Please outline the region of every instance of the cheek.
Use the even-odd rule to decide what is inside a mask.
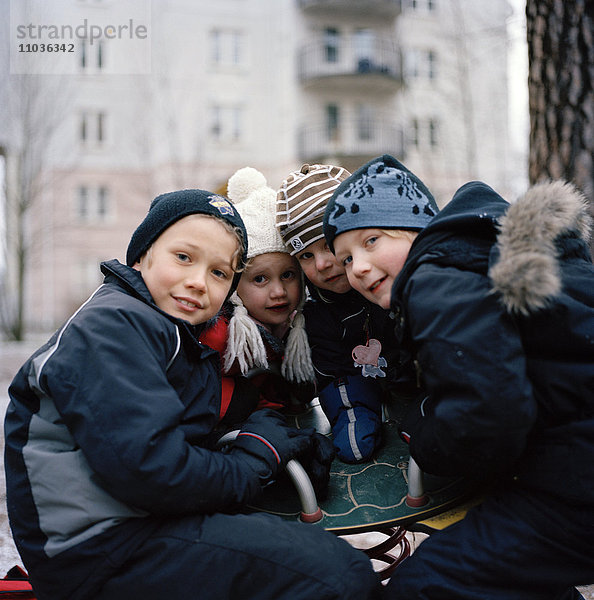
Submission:
[[[290,284],[287,288],[287,292],[289,296],[291,302],[296,305],[298,304],[301,297],[301,286],[300,281],[296,280]]]
[[[247,284],[238,289],[238,293],[246,309],[250,312],[259,310],[266,302],[266,295],[262,293],[262,289],[249,284]]]
[[[403,268],[406,256],[401,253],[396,254],[391,256],[389,260],[386,259],[387,271],[390,276],[395,279]]]
[[[346,269],[345,271],[347,278],[348,281],[351,287],[357,291],[361,292],[361,288],[359,284],[360,283],[358,278],[353,274],[352,269]]]
[[[301,268],[306,277],[313,283],[315,284],[317,280],[318,276],[318,272],[314,262],[315,261],[309,261],[300,263]]]

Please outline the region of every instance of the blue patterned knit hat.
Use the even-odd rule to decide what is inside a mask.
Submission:
[[[326,239],[330,249],[334,251],[334,240],[337,235],[351,230],[368,228],[422,230],[439,211],[433,196],[420,179],[393,157],[386,154],[372,160],[358,169],[336,189],[326,207],[323,226]]]

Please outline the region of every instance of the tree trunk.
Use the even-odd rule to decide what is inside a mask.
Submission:
[[[594,0],[527,0],[526,12],[529,65],[529,100],[530,122],[529,179],[532,183],[546,179],[563,179],[573,182],[587,196],[593,215],[594,198]]]

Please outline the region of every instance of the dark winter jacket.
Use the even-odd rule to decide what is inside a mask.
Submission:
[[[397,378],[395,368],[398,359],[393,332],[394,322],[390,317],[389,311],[369,302],[354,290],[339,295],[325,290],[320,292],[314,288],[312,292],[312,297],[304,306],[304,314],[319,390],[323,388],[335,379],[351,375],[361,376],[361,368],[354,365],[352,350],[359,345],[365,345],[371,337],[377,339],[382,343],[381,355],[386,359],[387,367],[383,369],[386,373],[386,379],[393,381]]]
[[[392,397],[400,398],[416,393],[416,379],[408,362],[400,355],[394,334],[394,322],[388,311],[366,300],[353,290],[341,295],[312,288],[313,298],[306,303],[304,311],[308,336],[312,352],[312,359],[316,373],[320,404],[331,424],[333,439],[338,458],[349,463],[370,460],[382,441],[382,404]],[[356,364],[355,357],[362,352],[360,346],[377,345],[378,341],[381,345],[377,366]]]
[[[482,182],[467,183],[417,237],[392,292],[392,306],[399,323],[399,337],[413,350],[419,362],[428,397],[409,414],[402,429],[410,436],[410,453],[425,471],[440,475],[511,476],[524,489],[561,496],[566,503],[594,503],[594,270],[588,250],[589,222],[586,205],[572,187],[558,182],[537,186],[511,206]]]
[[[254,498],[261,489],[260,477],[265,477],[269,467],[255,457],[243,452],[225,454],[207,449],[208,439],[219,417],[221,388],[218,353],[198,343],[195,328],[162,312],[154,304],[139,272],[114,261],[102,264],[105,282],[50,340],[24,364],[9,387],[10,401],[5,422],[5,460],[8,511],[14,539],[40,599],[85,598],[92,594],[167,516],[230,511]]]

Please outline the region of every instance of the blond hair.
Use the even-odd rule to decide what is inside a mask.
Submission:
[[[404,238],[408,240],[412,243],[418,235],[418,231],[398,229],[380,229],[381,232],[391,237],[396,238]]]

